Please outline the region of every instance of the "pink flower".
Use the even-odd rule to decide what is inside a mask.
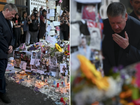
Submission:
[[[44,51],[45,51],[43,47],[41,45],[41,52],[44,53]]]
[[[135,68],[136,68],[136,84],[140,89],[140,63],[138,63]]]
[[[70,51],[70,45],[68,45],[68,51]]]
[[[59,3],[62,3],[62,0],[60,0]]]
[[[25,42],[20,48],[20,49],[24,49],[25,47]]]

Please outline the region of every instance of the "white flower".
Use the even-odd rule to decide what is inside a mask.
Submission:
[[[78,55],[77,51],[76,53],[71,54],[71,68],[72,72],[78,70],[80,66],[80,63],[77,57],[77,53]]]
[[[121,84],[117,84],[119,83],[111,77],[109,79],[108,77],[109,87],[107,91],[105,91],[105,96],[108,98],[110,98],[120,93],[121,91]]]
[[[84,105],[92,103],[96,101],[98,101],[102,100],[102,99],[104,96],[104,91],[100,90],[97,88],[96,87],[94,88],[85,87],[82,91],[75,95],[75,97],[76,105]]]

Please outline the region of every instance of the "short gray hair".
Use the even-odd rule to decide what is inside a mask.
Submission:
[[[126,12],[127,14],[125,6],[121,3],[119,2],[114,2],[110,4],[107,9],[107,15],[112,17],[116,17],[117,16],[122,15],[122,16],[124,19]]]
[[[5,11],[8,7],[9,11],[15,10],[17,13],[18,11],[17,7],[13,4],[11,3],[9,3],[5,5],[3,9]]]

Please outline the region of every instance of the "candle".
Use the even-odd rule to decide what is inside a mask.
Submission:
[[[64,88],[65,87],[65,83],[63,83]]]
[[[30,75],[28,75],[28,81],[30,79]]]
[[[41,78],[42,82],[44,79],[44,75],[42,75]]]
[[[55,86],[56,82],[55,79],[53,83]]]
[[[57,89],[59,87],[59,83],[57,83]]]
[[[56,87],[55,92],[59,92],[59,89],[57,88]]]
[[[47,82],[47,79],[45,79],[45,82]]]
[[[15,74],[17,74],[17,71],[15,71]]]
[[[67,87],[67,77],[65,77],[65,84]]]

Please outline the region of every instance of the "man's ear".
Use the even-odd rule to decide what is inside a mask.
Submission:
[[[128,14],[126,12],[125,16],[125,20],[126,22],[128,18]]]
[[[5,11],[9,11],[9,9],[7,7]]]

